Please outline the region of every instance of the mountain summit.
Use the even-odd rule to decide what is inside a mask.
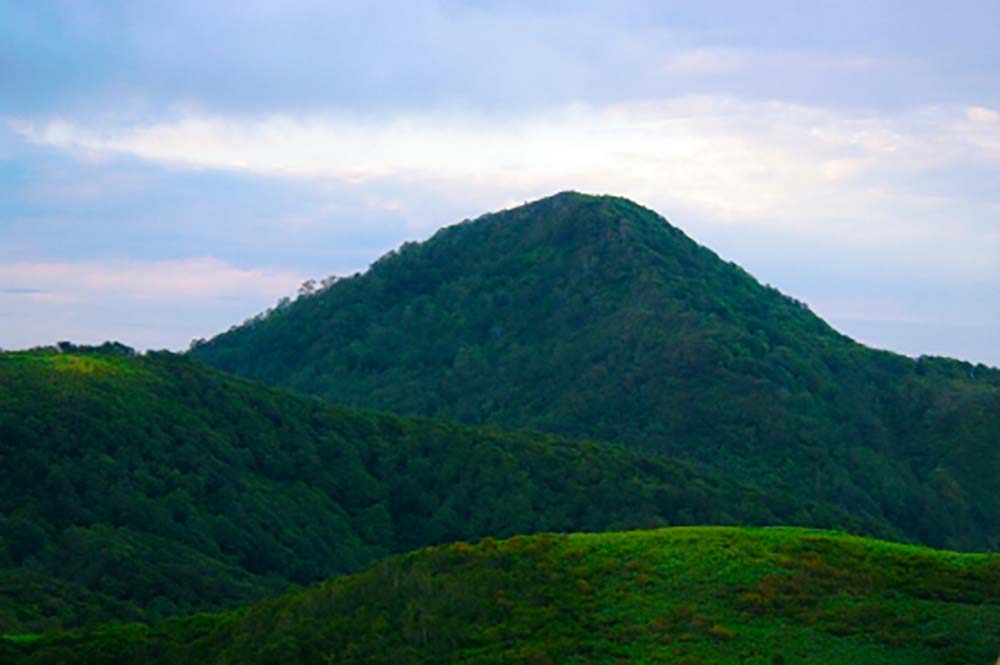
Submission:
[[[714,372],[725,356],[740,354],[743,345],[751,356],[797,340],[788,329],[805,328],[809,343],[847,347],[850,343],[796,302],[758,283],[735,265],[726,263],[649,210],[620,198],[567,193],[442,229],[425,243],[409,243],[377,260],[366,274],[346,279],[196,347],[191,354],[220,368],[340,402],[477,422],[496,422],[617,439],[647,425],[617,418],[594,429],[593,407],[607,408],[609,398],[630,414],[640,402],[631,390],[606,391],[620,371],[636,381],[653,367],[663,380]],[[660,428],[685,427],[686,414],[658,412]]]
[[[835,503],[853,512],[887,519],[918,541],[954,547],[995,547],[1000,528],[1000,371],[944,359],[913,359],[864,347],[838,333],[798,301],[770,288],[692,240],[655,213],[623,198],[565,193],[442,229],[424,243],[408,243],[378,260],[365,274],[327,282],[325,287],[191,349],[192,356],[223,369],[334,402],[613,441],[683,457],[718,472]]]

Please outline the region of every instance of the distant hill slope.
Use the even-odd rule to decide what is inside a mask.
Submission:
[[[361,569],[376,558],[430,544],[489,535],[503,536],[545,530],[598,530],[668,524],[725,523],[851,525],[859,531],[892,536],[892,528],[874,518],[853,519],[829,505],[803,505],[787,495],[713,477],[663,457],[646,457],[613,445],[570,442],[551,435],[484,430],[421,419],[407,419],[331,406],[237,379],[180,356],[160,352],[132,358],[111,345],[102,352],[72,353],[38,352],[0,353],[0,632],[27,632],[233,606],[287,587]]]
[[[0,641],[0,657],[11,663],[72,662],[78,665],[197,663],[205,664],[438,663],[682,663],[688,665],[725,663],[988,664],[996,657],[1000,632],[1000,556],[958,554],[800,529],[674,528],[665,530],[592,535],[538,536],[438,547],[379,562],[366,572],[272,599],[240,612],[172,620],[152,629],[141,626],[111,626],[89,634]]]
[[[914,359],[865,347],[836,332],[801,303],[757,282],[746,272],[695,243],[656,214],[625,199],[566,193],[443,229],[426,242],[408,244],[377,261],[365,274],[340,280],[191,349],[191,356],[231,372],[339,403],[620,442],[694,460],[716,471],[836,504],[851,512],[879,514],[921,542],[942,546],[978,549],[1000,547],[1000,370],[939,358]]]

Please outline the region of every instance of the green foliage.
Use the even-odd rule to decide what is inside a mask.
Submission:
[[[82,353],[47,351],[0,354],[0,613],[0,632],[13,633],[88,626],[111,619],[146,621],[190,611],[236,606],[282,589],[357,570],[387,554],[452,540],[543,531],[599,530],[690,523],[850,525],[859,532],[894,535],[890,527],[873,518],[853,517],[819,501],[803,505],[778,492],[765,491],[703,473],[661,456],[642,455],[619,446],[566,441],[551,435],[478,429],[447,423],[362,412],[289,395],[219,373],[184,357],[160,352],[136,358],[127,353],[92,350]]]
[[[673,528],[642,532],[534,536],[432,548],[378,562],[366,572],[287,594],[238,612],[171,620],[153,628],[122,624],[87,633],[51,635],[29,641],[0,641],[12,663],[58,662],[60,657],[81,665],[187,663],[219,664],[394,663],[826,663],[887,664],[989,663],[995,658],[1000,624],[1000,556],[964,555],[803,529]]]
[[[376,262],[365,274],[338,280],[190,350],[194,357],[229,371],[334,402],[465,421],[537,429],[575,437],[613,441],[686,458],[728,476],[833,504],[851,513],[877,515],[915,539],[932,545],[966,549],[990,549],[1000,547],[1000,370],[943,359],[905,357],[864,347],[833,330],[801,303],[757,282],[736,265],[724,262],[652,212],[623,199],[567,193],[441,230],[427,242],[407,244]]]

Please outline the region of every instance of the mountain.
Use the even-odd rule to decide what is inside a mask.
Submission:
[[[382,561],[363,573],[287,594],[238,612],[170,620],[152,628],[139,625],[109,626],[89,633],[0,640],[0,659],[9,664],[72,662],[78,665],[198,663],[204,664],[435,663],[753,663],[958,664],[994,662],[1000,630],[1000,555],[965,555],[801,529],[697,528],[598,534],[544,535],[432,548]]]
[[[615,445],[575,442],[544,434],[481,429],[335,407],[228,376],[185,357],[167,353],[134,354],[125,347],[110,344],[99,348],[0,353],[0,634],[90,626],[108,620],[148,620],[184,612],[237,606],[283,589],[358,570],[388,554],[452,540],[543,531],[597,530],[692,523],[850,525],[860,532],[900,537],[892,528],[876,518],[854,519],[832,506],[815,502],[806,506],[787,495],[712,476],[662,456],[642,455]]]
[[[865,347],[832,329],[802,303],[767,286],[695,242],[653,212],[621,198],[565,193],[443,229],[424,243],[408,243],[378,260],[364,274],[324,281],[323,286],[208,341],[195,342],[189,354],[220,369],[337,403],[603,440],[686,459],[711,472],[834,504],[851,513],[877,515],[921,543],[963,549],[1000,548],[1000,370],[941,358],[910,358]]]

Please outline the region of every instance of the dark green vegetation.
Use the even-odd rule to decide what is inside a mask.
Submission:
[[[0,658],[6,663],[151,664],[443,663],[723,663],[988,664],[995,658],[1000,627],[1000,556],[958,554],[800,529],[675,528],[655,531],[558,536],[544,535],[433,548],[379,562],[363,574],[338,579],[317,588],[292,592],[239,612],[171,620],[151,629],[140,625],[111,626],[89,633],[0,641]]]
[[[161,352],[132,358],[119,347],[81,353],[33,352],[0,354],[0,632],[25,632],[88,625],[111,619],[151,619],[186,611],[235,606],[284,588],[358,570],[382,555],[453,540],[541,531],[597,530],[692,523],[848,525],[859,531],[893,536],[891,528],[873,519],[853,518],[825,504],[803,504],[777,492],[765,492],[704,474],[660,456],[644,456],[618,446],[570,442],[551,435],[480,430],[454,424],[362,412],[290,395],[223,374],[184,357]]]
[[[799,302],[757,282],[736,265],[722,261],[654,213],[623,199],[567,193],[441,230],[425,243],[409,244],[379,260],[363,275],[342,279],[191,349],[191,355],[225,370],[335,402],[406,413],[542,430],[569,436],[614,441],[691,460],[718,474],[837,505],[852,514],[878,516],[919,542],[961,549],[994,549],[1000,546],[1000,370],[939,358],[914,359],[865,347],[836,332]]]

